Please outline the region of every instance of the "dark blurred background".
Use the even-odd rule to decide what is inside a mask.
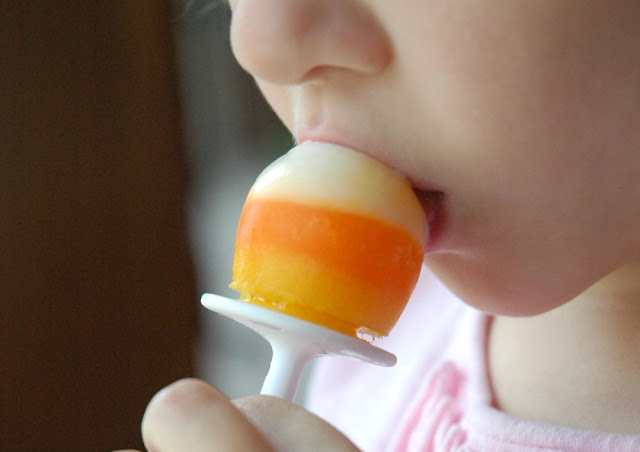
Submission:
[[[204,291],[227,293],[235,224],[244,195],[260,169],[291,143],[246,75],[233,64],[228,45],[228,13],[225,6],[213,2],[175,1],[22,2],[9,0],[0,3],[0,354],[0,451],[95,451],[142,446],[138,427],[146,404],[155,392],[175,379],[195,374],[212,381],[232,396],[257,391],[267,365],[268,348],[261,340],[199,308],[199,295]]]

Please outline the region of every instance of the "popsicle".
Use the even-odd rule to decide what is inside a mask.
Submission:
[[[328,143],[306,142],[291,150],[264,170],[249,192],[240,217],[236,238],[231,287],[240,292],[240,300],[281,312],[355,338],[374,338],[388,335],[400,316],[417,281],[421,267],[427,227],[423,211],[411,187],[405,178],[380,162],[354,150]]]

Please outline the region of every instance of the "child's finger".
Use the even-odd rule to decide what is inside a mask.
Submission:
[[[331,425],[301,407],[277,398],[268,396],[252,396],[232,401],[233,403],[258,429],[270,442],[278,452],[294,452],[312,450],[318,452],[324,451],[331,452],[354,452],[359,450],[346,437]]]
[[[216,450],[221,452],[226,451],[239,451],[272,452],[273,450],[262,435],[233,405],[229,400],[204,382],[193,379],[185,379],[172,384],[161,391],[152,399],[148,406],[142,421],[142,434],[145,445],[150,452],[179,452],[186,451],[195,452]]]

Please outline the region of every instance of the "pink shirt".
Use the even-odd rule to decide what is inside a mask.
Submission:
[[[311,410],[336,426],[364,451],[479,452],[516,452],[563,451],[582,452],[613,451],[617,452],[640,451],[640,435],[620,435],[566,428],[525,421],[500,412],[491,406],[491,395],[486,362],[486,342],[490,318],[460,302],[428,272],[423,272],[413,297],[399,322],[388,338],[376,341],[375,345],[395,353],[399,362],[394,368],[382,368],[342,358],[327,358],[319,360],[313,376],[307,405]]]

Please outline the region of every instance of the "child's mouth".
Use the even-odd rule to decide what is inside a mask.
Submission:
[[[425,253],[433,250],[440,237],[445,218],[444,213],[444,208],[445,196],[443,192],[438,191],[422,190],[414,187],[414,191],[423,209],[428,227],[429,233],[425,245]]]

